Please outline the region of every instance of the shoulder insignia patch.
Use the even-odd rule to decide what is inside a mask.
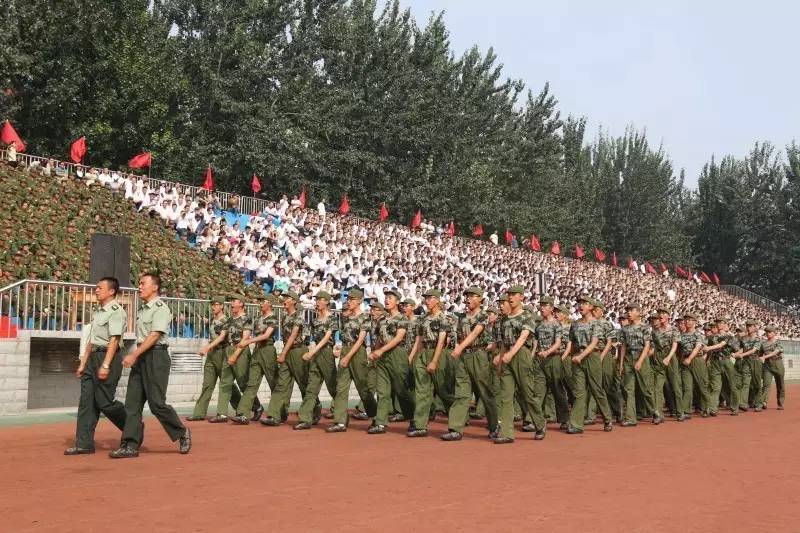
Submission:
[[[159,301],[155,303],[156,307],[160,307],[164,305],[163,304],[161,301]]]

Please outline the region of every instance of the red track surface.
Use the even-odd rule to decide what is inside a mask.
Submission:
[[[67,423],[0,429],[0,501],[3,509],[1,531],[143,531],[147,533],[170,531],[411,531],[518,531],[623,532],[800,531],[800,462],[800,410],[792,407],[792,399],[800,395],[800,385],[788,387],[789,409],[703,419],[696,417],[684,424],[671,420],[657,428],[648,423],[603,434],[601,425],[588,426],[584,436],[568,436],[552,428],[543,442],[533,442],[530,434],[521,432],[513,445],[497,446],[486,441],[483,427],[470,426],[462,442],[445,443],[436,438],[447,429],[444,421],[431,424],[432,437],[411,440],[402,435],[406,424],[395,424],[390,435],[366,435],[367,422],[354,422],[347,433],[328,435],[320,427],[300,433],[289,427],[236,426],[193,423],[194,446],[190,455],[181,456],[154,419],[148,418],[145,447],[139,459],[110,460],[106,453],[117,444],[118,432],[104,419],[97,431],[98,454],[92,456],[64,457],[61,450],[72,444],[74,425]]]

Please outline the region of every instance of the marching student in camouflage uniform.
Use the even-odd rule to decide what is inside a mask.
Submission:
[[[729,395],[728,404],[732,415],[737,415],[739,402],[735,367],[731,355],[739,345],[734,336],[729,333],[727,319],[720,318],[716,321],[717,331],[710,339],[711,345],[706,347],[706,352],[710,354],[708,368],[710,387],[710,416],[716,416],[720,403],[720,395],[724,382],[728,385]]]
[[[780,343],[776,340],[777,331],[774,326],[766,326],[764,329],[767,335],[767,339],[761,345],[762,354],[760,358],[763,364],[762,385],[760,404],[763,409],[767,408],[771,383],[774,377],[776,389],[777,410],[784,410],[785,396],[783,354],[783,349]]]
[[[281,325],[281,338],[284,344],[282,349],[276,360],[278,367],[278,378],[276,387],[271,396],[267,409],[267,417],[260,422],[267,426],[279,426],[282,419],[282,413],[289,404],[291,399],[293,387],[296,381],[304,399],[308,383],[309,365],[301,358],[305,352],[304,342],[305,338],[305,325],[301,311],[297,309],[298,295],[293,291],[285,291],[283,300],[285,311]]]
[[[500,412],[499,421],[500,427],[499,436],[492,441],[496,444],[514,443],[514,420],[513,403],[514,395],[518,392],[523,409],[531,418],[536,430],[534,440],[544,440],[546,429],[545,421],[541,409],[541,403],[546,385],[544,374],[539,361],[534,361],[531,352],[534,342],[534,325],[532,315],[523,309],[524,286],[512,285],[507,292],[511,312],[503,319],[501,337],[500,353],[494,357],[493,363],[500,373],[500,397],[499,404]]]
[[[687,314],[682,318],[685,330],[680,336],[679,344],[681,359],[682,394],[683,404],[682,412],[685,420],[690,419],[693,411],[693,405],[694,393],[698,395],[699,404],[703,417],[708,416],[708,384],[707,379],[704,380],[705,361],[702,356],[705,338],[701,332],[696,329],[697,320],[693,314]]]
[[[641,307],[637,304],[627,304],[626,309],[630,324],[622,328],[621,337],[621,348],[619,368],[623,376],[623,382],[626,393],[626,406],[623,427],[629,427],[637,425],[636,410],[636,388],[640,390],[645,402],[646,412],[653,415],[652,423],[657,425],[663,422],[663,418],[660,413],[661,407],[655,404],[652,388],[654,380],[650,364],[649,354],[651,341],[649,327],[641,322]]]
[[[448,341],[453,336],[454,322],[441,308],[441,291],[434,289],[430,289],[424,293],[426,306],[428,313],[417,321],[415,344],[409,357],[414,373],[415,395],[414,427],[408,431],[407,437],[423,437],[427,435],[427,426],[435,393],[441,398],[447,411],[453,403],[453,391],[452,372],[448,372],[451,365]],[[460,419],[457,423],[464,422]]]
[[[404,346],[406,333],[410,325],[408,319],[397,309],[402,297],[396,289],[388,289],[384,291],[386,316],[378,322],[376,335],[368,359],[377,366],[376,377],[377,409],[373,424],[368,430],[369,434],[385,434],[392,403],[392,393],[397,393],[405,419],[412,420],[414,415],[414,401],[406,385],[409,366],[409,355]],[[414,428],[412,422],[409,429]]]
[[[210,326],[211,332],[211,341],[199,351],[199,355],[206,357],[203,368],[203,381],[200,395],[195,405],[192,415],[187,417],[186,421],[195,421],[206,420],[207,411],[217,380],[221,380],[226,357],[226,349],[225,345],[226,329],[229,318],[224,313],[224,299],[220,297],[212,298],[211,307],[213,318]],[[233,387],[230,396],[230,405],[236,410],[241,398],[238,387]]]
[[[351,289],[348,294],[345,313],[343,315],[341,330],[342,347],[336,379],[336,392],[332,410],[334,423],[325,430],[329,432],[343,432],[347,430],[349,420],[347,409],[351,382],[355,383],[356,388],[363,404],[367,415],[371,418],[376,415],[377,407],[374,391],[370,387],[368,375],[370,371],[365,346],[365,341],[370,329],[370,321],[368,316],[361,312],[361,304],[363,300],[363,293],[357,289]]]
[[[575,399],[570,419],[570,427],[566,430],[568,434],[582,434],[587,402],[586,398],[588,394],[593,394],[604,421],[604,431],[608,432],[613,429],[612,414],[602,383],[602,370],[599,352],[597,348],[600,336],[604,334],[603,328],[598,326],[593,318],[592,313],[594,306],[591,300],[586,297],[580,297],[578,303],[581,319],[572,323],[570,329],[570,337],[574,354],[572,358],[574,378]]]
[[[563,380],[563,367],[560,355],[562,351],[562,326],[553,315],[554,308],[553,299],[548,296],[542,296],[539,303],[542,320],[535,328],[535,335],[537,343],[538,352],[537,356],[542,360],[542,365],[549,393],[553,399],[557,423],[561,424],[560,429],[564,430],[568,428],[569,412]]]
[[[417,303],[411,298],[407,298],[401,301],[401,311],[409,321],[410,326],[406,334],[405,343],[405,348],[410,355],[416,339],[416,330],[417,318],[414,312]],[[393,393],[392,398],[392,413],[388,420],[391,422],[401,422],[406,420],[402,413],[402,409],[397,395]],[[414,391],[414,380],[413,369],[409,364],[409,371],[406,380],[406,385],[409,391]],[[432,405],[431,412],[434,413],[435,405]]]
[[[747,320],[745,324],[746,328],[746,333],[740,340],[741,349],[732,355],[738,360],[736,365],[738,372],[738,377],[740,385],[739,394],[740,410],[747,411],[748,407],[754,408],[756,401],[751,401],[751,391],[755,384],[758,388],[760,395],[761,381],[761,373],[754,375],[754,371],[755,365],[752,360],[756,358],[761,349],[761,340],[757,335],[757,323],[753,320]],[[754,411],[761,411],[760,404]]]
[[[496,307],[491,307],[487,309],[487,321],[485,329],[488,341],[486,350],[488,359],[490,363],[490,384],[495,400],[495,409],[499,409],[497,402],[497,396],[499,392],[499,382],[497,377],[497,373],[491,364],[493,358],[496,351],[496,326],[501,311]],[[479,420],[485,418],[487,410],[482,398],[478,397],[475,407],[474,412],[470,414],[470,418],[478,419]]]
[[[664,390],[667,383],[672,397],[667,403],[672,405],[672,414],[680,421],[684,420],[682,393],[682,384],[679,365],[677,358],[678,344],[680,337],[679,331],[670,324],[670,311],[664,306],[657,308],[657,322],[652,331],[652,365],[654,377],[654,400],[659,409],[663,408],[665,401]]]
[[[492,380],[492,369],[486,349],[491,342],[491,335],[486,329],[488,322],[487,314],[481,309],[483,290],[478,287],[470,287],[465,292],[468,311],[457,323],[457,344],[451,354],[455,362],[455,379],[454,400],[448,414],[449,431],[440,438],[446,441],[460,440],[467,421],[470,400],[474,390],[483,402],[487,412],[488,426],[491,438],[496,432],[498,421],[497,407]]]
[[[560,325],[561,347],[559,354],[562,368],[562,382],[566,395],[569,404],[574,404],[573,365],[571,359],[572,345],[569,334],[571,323],[569,310],[564,304],[560,304],[556,309],[556,316]]]
[[[232,394],[232,389],[237,386],[243,392],[247,386],[250,361],[249,349],[247,353],[237,346],[242,340],[246,340],[250,337],[253,327],[253,320],[245,313],[243,297],[236,296],[231,303],[232,314],[225,328],[227,345],[226,352],[227,359],[223,362],[222,374],[220,380],[220,392],[218,400],[217,415],[208,421],[212,423],[223,423],[228,421],[227,412],[227,407]],[[263,408],[256,396],[253,401],[253,419],[260,418]]]
[[[617,369],[618,360],[616,346],[618,342],[618,333],[605,317],[605,306],[603,302],[597,299],[591,298],[590,302],[593,306],[592,315],[598,329],[598,345],[596,349],[600,351],[603,387],[612,413],[617,420],[621,420],[622,410],[622,396],[620,374]],[[596,416],[597,405],[593,396],[587,395],[587,414],[584,424],[594,424]]]
[[[337,388],[336,383],[337,369],[336,360],[333,353],[336,332],[338,331],[338,318],[329,310],[331,295],[325,291],[319,291],[315,296],[316,315],[310,327],[312,345],[302,356],[303,361],[309,363],[309,373],[307,389],[301,406],[298,412],[299,422],[293,429],[298,430],[306,430],[319,421],[321,414],[321,408],[318,396],[324,382],[331,398],[335,398]]]
[[[249,345],[256,345],[250,356],[249,376],[247,384],[236,411],[237,415],[231,420],[235,423],[247,425],[251,420],[246,415],[252,408],[256,394],[263,378],[266,378],[270,391],[274,394],[277,386],[278,374],[277,354],[274,345],[274,335],[278,328],[278,316],[273,312],[272,305],[275,299],[271,294],[261,301],[261,316],[253,321],[253,336],[241,339],[236,348],[246,350]],[[285,420],[288,415],[288,403],[282,410],[280,419]],[[257,417],[253,417],[253,421],[257,421]]]

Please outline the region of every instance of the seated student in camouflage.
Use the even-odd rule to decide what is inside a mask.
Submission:
[[[537,343],[537,357],[541,358],[548,390],[554,401],[556,418],[563,430],[567,429],[568,425],[569,413],[565,388],[563,382],[563,369],[560,355],[563,347],[562,330],[561,325],[554,315],[553,299],[548,296],[542,296],[539,301],[542,320],[535,328],[535,336]]]
[[[465,292],[467,311],[457,322],[457,344],[450,355],[454,360],[454,375],[455,381],[453,402],[448,413],[448,423],[449,431],[440,438],[446,441],[461,441],[463,430],[467,422],[470,401],[474,390],[484,404],[487,414],[490,437],[496,436],[498,421],[497,407],[492,380],[493,369],[486,350],[491,341],[490,333],[486,329],[488,322],[487,314],[481,308],[483,297],[483,290],[478,287],[470,287]]]
[[[696,394],[703,418],[708,416],[709,402],[708,385],[705,360],[702,354],[706,341],[702,333],[696,329],[697,321],[696,316],[688,312],[683,318],[683,326],[685,330],[680,334],[679,345],[681,360],[682,393],[683,405],[681,412],[685,414],[684,419],[689,419],[693,411],[694,399]]]
[[[776,338],[777,334],[777,329],[773,326],[766,326],[764,329],[768,338],[761,344],[761,353],[760,358],[763,364],[763,371],[762,388],[760,400],[760,404],[763,409],[767,408],[771,383],[774,377],[776,388],[777,410],[783,410],[785,402],[784,370],[783,361],[783,348]]]
[[[203,369],[203,381],[200,395],[195,405],[193,413],[185,419],[189,421],[198,421],[205,420],[209,403],[211,399],[218,380],[221,380],[223,367],[225,363],[226,355],[225,339],[227,334],[226,329],[229,319],[224,310],[224,299],[216,296],[212,301],[211,308],[213,315],[211,326],[211,341],[199,351],[199,355],[206,358]],[[230,395],[230,404],[235,410],[241,398],[238,388],[233,388]]]
[[[220,392],[218,400],[217,415],[208,421],[212,423],[228,422],[227,407],[231,397],[233,389],[238,386],[241,391],[245,391],[247,387],[250,362],[250,352],[238,347],[240,341],[250,338],[253,328],[253,320],[245,312],[243,296],[236,296],[231,303],[232,313],[225,328],[227,345],[226,350],[226,358],[223,363],[222,376],[220,380]],[[254,420],[258,420],[264,409],[256,396],[252,404]]]
[[[728,406],[732,415],[737,415],[739,402],[738,395],[738,386],[736,380],[736,371],[731,355],[739,346],[738,340],[730,333],[727,319],[719,318],[716,322],[717,331],[710,340],[711,345],[706,347],[706,351],[709,355],[708,367],[710,387],[709,397],[711,416],[716,416],[720,403],[720,395],[723,388],[723,383],[727,385],[729,392]]]
[[[238,342],[237,348],[246,351],[248,346],[254,345],[255,347],[250,356],[249,376],[248,381],[240,402],[236,409],[237,415],[231,420],[235,423],[247,425],[251,421],[258,421],[254,416],[252,420],[247,415],[252,409],[256,394],[263,378],[265,378],[272,393],[276,392],[278,373],[277,355],[274,345],[274,339],[278,326],[278,318],[272,307],[275,302],[275,296],[267,295],[262,301],[260,306],[261,314],[253,323],[253,335]],[[281,420],[285,420],[288,416],[288,405],[285,405],[281,412]]]
[[[321,407],[318,397],[324,382],[330,396],[335,399],[336,393],[336,361],[333,351],[336,333],[339,327],[338,319],[330,310],[330,294],[325,291],[319,291],[315,297],[316,315],[309,329],[312,343],[308,350],[302,355],[302,360],[309,364],[309,374],[306,392],[301,406],[298,412],[299,423],[294,426],[295,430],[308,430],[321,419]]]
[[[453,404],[453,393],[454,383],[451,382],[452,372],[448,372],[450,353],[448,342],[453,332],[454,320],[441,309],[441,291],[432,288],[423,294],[428,312],[416,322],[416,341],[409,356],[414,374],[414,390],[415,408],[413,426],[407,433],[407,437],[423,437],[427,435],[427,429],[434,393],[442,399],[446,410]]]
[[[627,427],[635,426],[637,422],[636,413],[636,394],[638,389],[645,402],[645,413],[652,413],[652,423],[657,425],[662,423],[661,406],[656,406],[653,394],[653,377],[649,357],[651,341],[651,335],[650,328],[641,321],[641,307],[637,304],[627,304],[626,309],[630,323],[621,329],[621,348],[619,368],[623,378],[623,384],[626,395],[626,404],[624,419],[622,426]]]
[[[753,374],[754,365],[752,360],[758,357],[761,347],[761,340],[757,334],[758,330],[757,323],[753,320],[747,320],[745,323],[746,332],[740,339],[740,349],[733,354],[734,359],[736,359],[737,379],[740,386],[738,394],[740,410],[744,411],[755,407],[755,401],[751,401],[751,390],[753,383],[756,383],[759,389],[759,396],[761,385],[761,372],[757,376]],[[761,411],[760,405],[753,410]]]
[[[369,378],[370,368],[365,347],[365,341],[370,329],[370,321],[369,316],[361,312],[361,306],[363,299],[363,293],[357,289],[351,289],[342,316],[340,333],[342,342],[341,354],[336,377],[336,393],[332,410],[334,423],[325,430],[330,433],[346,431],[349,421],[347,410],[351,383],[355,383],[356,388],[367,415],[371,418],[376,415],[377,407],[374,391],[371,387]]]

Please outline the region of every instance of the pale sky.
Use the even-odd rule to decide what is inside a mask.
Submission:
[[[688,185],[695,188],[699,171],[712,154],[744,156],[756,140],[769,140],[782,149],[793,139],[800,139],[800,107],[797,95],[800,88],[800,41],[797,26],[800,16],[800,2],[770,0],[757,2],[709,0],[629,1],[549,0],[401,0],[401,7],[410,7],[418,23],[423,27],[432,12],[444,11],[452,47],[457,56],[476,43],[482,52],[493,46],[506,76],[523,80],[536,94],[548,80],[563,116],[570,114],[588,117],[590,139],[594,139],[600,127],[618,136],[629,123],[646,129],[651,146],[663,143],[677,172],[685,167]]]

